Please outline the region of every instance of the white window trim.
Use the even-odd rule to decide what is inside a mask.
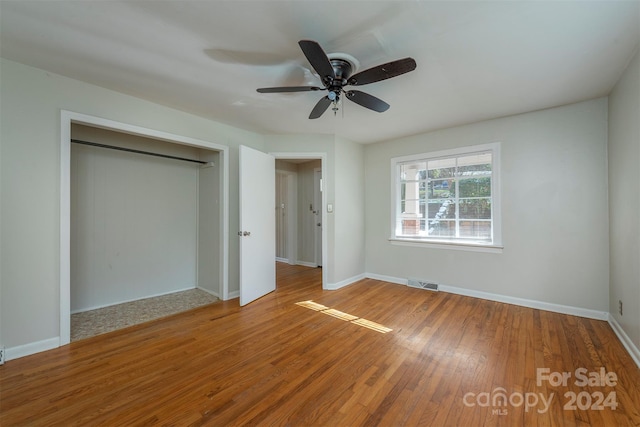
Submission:
[[[389,228],[390,232],[389,240],[391,244],[408,246],[477,251],[486,252],[502,252],[503,247],[502,232],[501,203],[501,171],[500,142],[462,147],[451,149],[391,158],[391,211]],[[432,238],[425,238],[417,239],[396,237],[395,233],[396,229],[396,219],[399,214],[398,195],[398,190],[400,186],[400,177],[398,171],[398,165],[405,162],[429,159],[441,157],[450,157],[488,151],[492,151],[492,177],[491,181],[492,203],[493,242],[460,241]]]

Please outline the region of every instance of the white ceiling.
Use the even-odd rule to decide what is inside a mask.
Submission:
[[[561,105],[607,95],[632,56],[640,38],[640,1],[441,1],[169,1],[1,1],[0,6],[0,53],[2,57],[159,103],[248,130],[264,133],[335,134],[353,141],[368,143],[491,118]],[[346,100],[335,118],[330,108],[319,120],[308,120],[309,112],[324,93],[258,94],[256,87],[320,84],[296,43],[303,38],[318,41],[327,53],[345,52],[359,59],[362,69],[409,56],[417,61],[417,69],[411,73],[358,88],[386,101],[392,107],[384,113],[375,113]]]

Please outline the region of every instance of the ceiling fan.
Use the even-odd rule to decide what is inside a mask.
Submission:
[[[384,112],[391,106],[377,97],[358,90],[346,90],[344,86],[360,86],[395,77],[414,70],[416,66],[415,60],[409,57],[376,66],[354,74],[359,64],[357,60],[348,54],[333,54],[328,56],[317,42],[310,40],[300,40],[299,45],[310,64],[321,78],[323,87],[313,86],[295,86],[260,88],[256,90],[261,93],[282,93],[327,90],[328,94],[319,100],[309,115],[309,119],[319,118],[332,103],[334,114],[338,111],[338,103],[342,94],[348,99],[366,108],[379,112]]]

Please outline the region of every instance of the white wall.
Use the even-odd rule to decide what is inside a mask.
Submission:
[[[2,104],[0,119],[1,163],[0,162],[2,205],[0,230],[1,236],[0,249],[2,256],[0,270],[2,302],[0,317],[3,343],[8,349],[30,344],[29,349],[41,349],[55,342],[59,336],[60,285],[59,281],[60,167],[60,122],[62,109],[229,146],[230,183],[229,200],[229,291],[238,290],[238,241],[232,230],[238,230],[238,145],[243,144],[262,149],[264,144],[262,136],[136,98],[13,62],[0,59],[0,85]]]
[[[79,312],[133,300],[194,288],[196,284],[196,260],[198,189],[198,164],[90,146],[71,144],[71,313]],[[198,149],[177,145],[91,127],[72,125],[72,138],[97,143],[122,146],[198,160]]]
[[[477,123],[371,145],[365,146],[366,272],[402,279],[412,277],[428,279],[446,285],[495,294],[606,312],[609,308],[608,281],[608,224],[606,143],[607,139],[607,100],[603,98],[591,101]],[[504,248],[503,253],[483,253],[455,250],[401,246],[390,244],[390,158],[491,142],[501,142],[502,172],[502,229]]]
[[[221,268],[220,259],[221,222],[220,213],[221,196],[220,191],[220,157],[218,153],[205,150],[199,150],[199,160],[213,162],[214,166],[206,166],[198,169],[198,237],[197,286],[202,289],[222,298],[219,272]]]
[[[336,246],[335,255],[336,260],[341,260],[335,266],[336,276],[344,280],[351,280],[356,279],[365,272],[365,209],[364,150],[364,146],[341,138],[336,138],[335,153],[336,164],[335,169],[335,230],[336,236],[340,236],[340,243]]]
[[[636,347],[640,349],[640,168],[640,54],[637,53],[609,96],[609,130],[608,153],[609,159],[610,273],[610,302],[609,311]],[[623,300],[623,316],[618,313],[618,303]]]
[[[335,288],[348,284],[364,276],[365,237],[364,230],[364,150],[361,145],[330,135],[265,135],[265,151],[275,153],[302,153],[309,152],[326,154],[326,160],[322,166],[323,172],[323,189],[325,193],[326,203],[334,205],[334,212],[326,214],[323,226],[326,230],[327,261],[323,267],[323,273],[326,277],[327,288]],[[299,194],[299,204],[303,207],[309,203]],[[300,224],[304,220],[299,218]]]

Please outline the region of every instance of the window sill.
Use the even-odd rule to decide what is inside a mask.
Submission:
[[[412,239],[404,239],[393,237],[389,238],[389,240],[392,245],[406,246],[439,249],[457,250],[478,252],[493,253],[502,253],[503,249],[502,245],[489,244],[485,243],[459,242],[440,241],[434,240]]]

